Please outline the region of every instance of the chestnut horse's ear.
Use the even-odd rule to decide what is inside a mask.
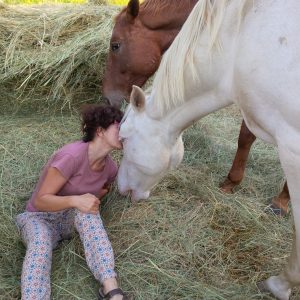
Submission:
[[[130,0],[127,6],[126,10],[126,14],[127,18],[131,21],[135,19],[138,15],[139,11],[139,0]]]
[[[144,110],[145,106],[145,95],[142,89],[137,86],[133,85],[132,91],[130,97],[130,103],[136,111],[141,112]]]

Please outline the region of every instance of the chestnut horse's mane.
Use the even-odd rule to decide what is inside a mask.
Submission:
[[[145,13],[150,14],[156,14],[160,11],[165,8],[167,8],[170,14],[172,14],[172,10],[177,11],[181,7],[186,8],[187,5],[191,5],[196,1],[192,0],[182,0],[178,1],[174,0],[145,0],[141,5],[140,9]]]

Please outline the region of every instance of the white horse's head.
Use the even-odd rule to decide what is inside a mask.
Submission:
[[[123,141],[123,146],[124,152],[118,174],[118,187],[121,194],[126,194],[130,191],[133,200],[147,199],[150,193],[150,189],[170,170],[174,169],[179,165],[183,158],[184,148],[181,135],[173,131],[168,121],[153,118],[147,111],[145,93],[139,88],[134,85],[130,99],[130,105],[120,128],[120,137]]]

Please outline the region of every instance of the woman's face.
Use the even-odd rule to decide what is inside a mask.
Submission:
[[[103,131],[103,136],[106,142],[114,149],[122,149],[122,144],[119,138],[119,123],[117,122],[112,123],[107,129]]]

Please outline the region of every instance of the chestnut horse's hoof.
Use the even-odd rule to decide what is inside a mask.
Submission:
[[[279,289],[273,286],[272,282],[272,281],[277,277],[273,276],[268,279],[268,280],[257,283],[257,287],[260,292],[263,293],[269,293],[273,295],[277,300],[289,300],[289,297],[291,293],[291,290],[289,289],[285,291]]]
[[[283,217],[287,215],[288,211],[283,208],[278,207],[273,203],[271,204],[270,205],[266,207],[265,212],[269,212],[274,214],[280,217]]]
[[[220,187],[220,188],[223,193],[230,194],[234,193],[234,189],[238,184],[239,183],[235,183],[230,180],[231,179],[226,178],[223,183],[221,183],[219,187]]]

